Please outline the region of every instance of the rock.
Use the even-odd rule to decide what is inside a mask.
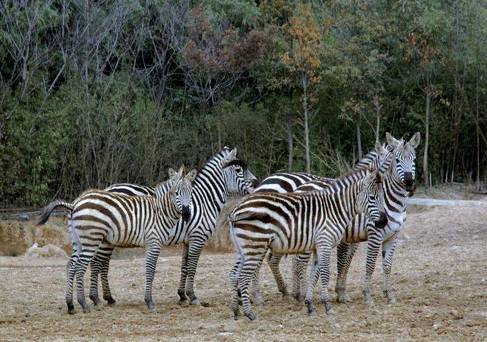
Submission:
[[[26,251],[25,256],[30,257],[62,257],[67,258],[67,255],[65,251],[61,248],[57,246],[50,244],[45,245],[47,246],[39,247],[37,243],[35,243]]]

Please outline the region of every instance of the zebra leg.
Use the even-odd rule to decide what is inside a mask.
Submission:
[[[67,279],[66,298],[66,302],[68,309],[68,313],[70,314],[74,314],[75,312],[73,301],[73,284],[75,276],[76,270],[76,266],[79,260],[79,258],[77,254],[76,256],[76,251],[73,251],[73,253],[70,258],[67,264]]]
[[[314,260],[309,277],[305,299],[305,305],[307,306],[308,314],[310,314],[314,311],[313,300],[312,302],[314,289],[317,283],[319,275],[319,272],[318,263]]]
[[[186,286],[185,290],[186,294],[189,298],[191,305],[199,305],[201,304],[199,300],[196,296],[194,292],[194,279],[199,259],[203,246],[200,242],[190,242],[188,254],[187,267],[187,273]]]
[[[261,305],[263,301],[262,296],[260,289],[260,285],[259,278],[260,277],[259,273],[261,265],[259,265],[259,266],[254,274],[254,275],[252,283],[253,295],[253,300],[254,304],[259,305]]]
[[[256,320],[256,315],[252,309],[249,296],[249,288],[254,277],[256,272],[261,265],[265,257],[267,250],[262,253],[257,253],[254,255],[246,257],[242,257],[242,264],[238,283],[238,287],[241,292],[243,311],[246,317],[247,317],[251,320]]]
[[[234,313],[234,319],[236,320],[239,315],[239,305],[241,301],[241,293],[239,289],[239,281],[242,263],[242,258],[240,255],[230,273],[230,280],[232,287],[231,308]]]
[[[363,287],[363,294],[365,302],[369,305],[373,305],[374,301],[371,295],[370,290],[370,286],[373,273],[374,272],[377,258],[382,240],[382,234],[374,232],[369,232],[369,235],[367,247],[366,270]]]
[[[181,266],[181,272],[179,286],[177,291],[180,298],[179,303],[179,304],[183,304],[187,301],[185,300],[187,299],[185,290],[187,274],[187,270],[188,256],[189,246],[187,243],[183,243],[183,250]]]
[[[286,284],[280,271],[279,266],[282,256],[281,254],[277,254],[269,253],[268,263],[278,287],[279,292],[281,292],[283,296],[287,296],[288,294]]]
[[[90,289],[89,298],[91,299],[95,306],[99,305],[101,302],[98,295],[98,277],[100,273],[103,266],[103,262],[100,257],[99,253],[97,253],[93,258],[90,264]]]
[[[82,308],[84,313],[89,312],[89,306],[86,302],[85,298],[84,285],[84,275],[89,264],[93,256],[97,252],[91,249],[86,248],[81,251],[78,263],[76,265],[76,271],[77,293],[77,298],[78,302]]]
[[[103,292],[103,298],[110,306],[115,304],[116,302],[112,296],[108,280],[109,265],[114,248],[114,246],[109,245],[105,245],[102,250],[102,254],[100,254],[104,256],[104,261],[102,265],[101,272],[101,280]]]
[[[346,282],[349,269],[354,255],[357,249],[358,245],[357,243],[349,244],[341,241],[337,248],[337,277],[335,291],[337,295],[337,302],[342,303],[351,302],[350,298],[346,291]]]
[[[296,255],[293,259],[292,266],[293,272],[292,270],[293,282],[293,297],[299,302],[303,301],[305,296],[306,280],[306,271],[309,260],[311,256],[311,253],[304,253]]]
[[[397,243],[397,237],[396,235],[388,240],[382,243],[383,258],[384,285],[383,292],[387,299],[389,304],[395,304],[396,302],[394,291],[390,286],[390,279],[392,264],[392,260],[393,256]]]
[[[153,243],[148,244],[146,251],[145,265],[146,269],[146,276],[145,289],[144,296],[145,302],[149,310],[153,312],[155,311],[155,305],[152,298],[152,285],[156,269],[158,257],[159,257],[161,246],[159,243]]]
[[[327,242],[321,245],[317,245],[317,259],[318,265],[317,265],[320,281],[321,279],[321,284],[320,299],[322,304],[324,304],[325,308],[327,314],[333,314],[332,309],[331,302],[328,290],[329,279],[330,275],[330,260],[331,250],[333,245],[331,242]]]

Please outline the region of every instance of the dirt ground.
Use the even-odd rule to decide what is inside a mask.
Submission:
[[[76,304],[77,314],[68,316],[64,300],[66,259],[50,258],[0,257],[0,340],[58,340],[62,339],[145,340],[315,340],[323,338],[346,340],[487,340],[487,212],[486,208],[464,208],[438,207],[418,210],[408,216],[407,227],[396,253],[393,269],[393,281],[397,297],[397,305],[388,305],[381,295],[382,271],[379,263],[373,281],[374,306],[367,307],[361,297],[361,281],[364,269],[365,245],[361,246],[353,262],[348,287],[352,302],[348,304],[334,304],[335,315],[326,316],[315,295],[317,312],[310,316],[306,314],[304,306],[289,298],[283,298],[277,291],[267,266],[262,271],[264,304],[255,308],[258,318],[253,323],[243,317],[235,321],[229,307],[229,288],[228,273],[234,261],[233,253],[218,254],[205,253],[200,260],[196,281],[196,294],[210,306],[179,306],[176,292],[179,276],[180,256],[173,250],[165,250],[159,260],[153,293],[158,312],[149,313],[143,301],[144,261],[142,255],[130,256],[122,255],[112,262],[110,276],[113,294],[117,302],[114,307],[101,306],[84,315]],[[288,281],[291,258],[287,258],[282,266]],[[330,287],[334,287],[334,275]]]

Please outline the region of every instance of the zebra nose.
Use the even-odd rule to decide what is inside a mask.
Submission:
[[[388,221],[387,215],[383,212],[381,212],[378,220],[375,221],[375,226],[378,228],[383,228],[387,225]]]
[[[190,213],[191,214],[189,206],[183,206],[182,209],[182,217],[184,221],[184,222],[188,222],[190,217]]]
[[[405,185],[407,190],[410,191],[413,189],[415,182],[415,181],[413,177],[412,172],[405,172],[404,175],[404,185]]]

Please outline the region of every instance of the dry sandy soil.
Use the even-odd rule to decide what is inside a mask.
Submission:
[[[178,306],[176,292],[179,275],[179,256],[173,251],[165,250],[159,260],[153,293],[158,312],[148,313],[143,300],[144,264],[142,255],[130,256],[122,255],[112,262],[110,274],[113,294],[117,301],[114,307],[102,306],[84,314],[78,309],[77,315],[68,315],[64,301],[65,273],[66,259],[48,258],[0,257],[0,340],[57,340],[61,339],[146,340],[313,340],[328,338],[343,340],[479,340],[487,340],[487,210],[483,208],[437,208],[417,210],[408,216],[407,228],[401,244],[396,251],[393,276],[398,301],[396,305],[387,305],[381,294],[382,271],[379,266],[373,280],[374,307],[367,307],[362,300],[360,283],[364,267],[364,245],[357,253],[350,272],[349,287],[352,302],[348,304],[334,304],[335,314],[327,317],[315,296],[317,313],[307,316],[304,306],[289,298],[283,298],[277,291],[267,266],[263,270],[264,305],[256,307],[257,321],[251,322],[243,317],[235,321],[228,306],[229,294],[228,272],[234,260],[233,253],[219,254],[205,253],[200,260],[196,283],[196,291],[202,301],[207,302],[209,306]],[[288,276],[291,258],[286,259],[282,268]]]

